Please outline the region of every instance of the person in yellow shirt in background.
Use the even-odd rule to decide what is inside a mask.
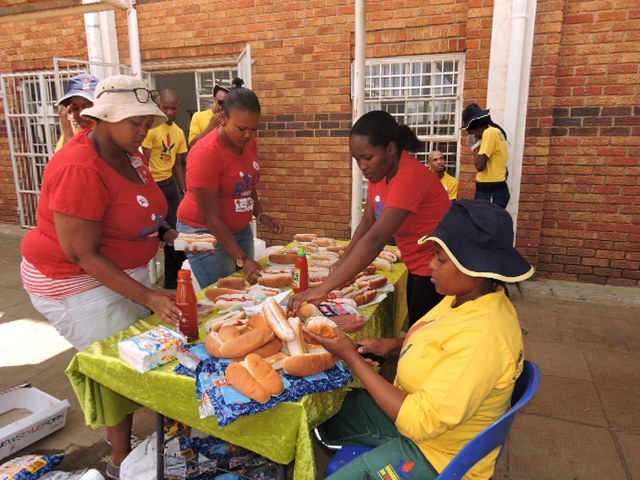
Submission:
[[[507,296],[504,282],[521,282],[533,275],[533,268],[513,247],[513,225],[510,215],[503,209],[485,201],[462,200],[455,201],[436,229],[418,242],[432,241],[435,245],[435,258],[431,261],[432,283],[445,298],[409,329],[405,338],[380,339],[364,338],[357,345],[338,328],[335,339],[319,337],[307,331],[313,342],[320,344],[346,362],[365,388],[348,392],[340,412],[318,428],[321,439],[327,445],[357,445],[375,448],[346,465],[331,476],[330,480],[349,479],[400,478],[409,476],[423,480],[435,479],[468,442],[509,410],[515,382],[522,372],[524,359],[521,327],[514,307]],[[372,362],[361,355],[370,353],[384,357],[394,352],[399,353],[397,375],[392,385],[369,366]],[[486,480],[492,478],[498,453],[497,449],[475,465],[464,478]]]
[[[95,125],[94,121],[86,117],[81,117],[81,112],[85,109],[93,106],[94,95],[95,89],[99,81],[98,77],[88,74],[82,74],[70,78],[67,85],[64,96],[58,102],[58,112],[62,133],[55,148],[56,153],[78,132],[88,129],[93,129]]]
[[[458,180],[445,171],[446,163],[444,155],[439,150],[433,150],[428,157],[428,166],[431,171],[437,175],[448,194],[450,200],[456,200],[458,192]]]
[[[508,174],[507,166],[508,154],[507,135],[503,128],[492,121],[489,109],[482,109],[473,102],[464,109],[462,116],[463,123],[461,129],[468,131],[467,144],[473,152],[475,166],[477,171],[475,199],[485,200],[494,203],[503,208],[507,207],[510,197],[508,186],[506,182]]]
[[[158,106],[167,117],[167,121],[159,126],[150,130],[142,144],[143,153],[149,161],[149,165],[154,179],[167,200],[168,206],[167,222],[172,228],[176,226],[176,215],[182,194],[184,194],[186,182],[185,178],[186,172],[184,156],[187,151],[186,139],[183,131],[174,121],[180,107],[179,97],[176,91],[172,89],[165,89],[160,92]],[[172,245],[164,244],[165,267],[164,284],[164,289],[175,289],[177,285],[177,275],[186,257],[184,253],[175,250]]]
[[[196,112],[192,117],[189,130],[189,147],[192,148],[201,139],[214,129],[220,125],[221,121],[221,115],[223,108],[224,100],[229,90],[225,87],[216,84],[213,89],[213,103],[212,108],[200,112]],[[244,83],[241,79],[237,78],[232,82],[239,87]]]

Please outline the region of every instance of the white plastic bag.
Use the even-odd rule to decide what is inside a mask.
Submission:
[[[120,469],[120,480],[156,480],[157,462],[156,433],[154,433],[141,442],[136,448],[131,451],[121,464]]]

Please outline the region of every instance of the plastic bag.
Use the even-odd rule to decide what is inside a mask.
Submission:
[[[78,470],[70,472],[58,471],[50,472],[43,476],[40,480],[104,480],[104,476],[97,470],[93,469],[85,469],[83,470]]]
[[[15,458],[5,463],[0,466],[0,480],[34,480],[39,479],[52,470],[61,462],[65,455],[64,454],[42,455],[29,455]]]
[[[157,450],[156,445],[157,443],[155,431],[154,433],[141,442],[137,447],[130,452],[121,464],[120,469],[120,480],[156,480]]]

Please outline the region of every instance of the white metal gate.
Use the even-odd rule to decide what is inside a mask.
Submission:
[[[54,71],[26,72],[0,75],[0,82],[5,112],[6,124],[20,219],[22,227],[32,227],[36,226],[37,206],[45,167],[54,152],[56,143],[60,134],[60,130],[55,103],[63,94],[65,81],[72,76],[83,73],[100,73],[99,78],[119,74],[131,74],[131,68],[126,65],[118,65],[63,58],[54,58]],[[149,76],[143,73],[143,78],[148,81]]]

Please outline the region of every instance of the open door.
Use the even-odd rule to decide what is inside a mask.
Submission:
[[[243,79],[245,83],[244,86],[252,90],[252,80],[251,69],[252,63],[250,46],[251,45],[247,44],[241,53],[238,58],[238,76]]]

